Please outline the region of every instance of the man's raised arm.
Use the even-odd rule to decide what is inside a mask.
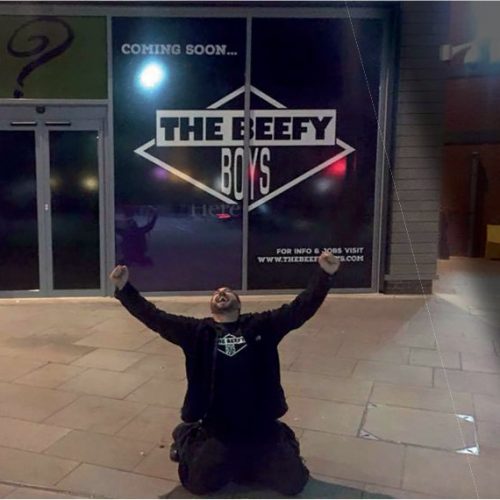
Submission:
[[[115,296],[130,313],[149,328],[158,333],[164,338],[169,341],[185,349],[193,338],[194,331],[198,325],[200,320],[193,318],[175,315],[167,313],[159,309],[153,304],[140,295],[136,288],[129,281],[129,272],[127,266],[117,266],[111,273],[109,277],[116,287],[115,292]]]
[[[314,315],[323,302],[331,286],[331,278],[337,271],[340,265],[340,260],[333,254],[325,251],[319,256],[318,261],[319,266],[314,272],[308,284],[307,288],[303,291],[290,303],[286,304],[275,310],[268,312],[269,327],[278,342],[290,331],[298,328]]]

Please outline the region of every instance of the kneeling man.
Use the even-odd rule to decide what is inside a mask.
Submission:
[[[115,296],[130,313],[165,339],[181,347],[186,357],[187,391],[181,413],[182,423],[174,429],[171,458],[179,462],[178,470],[181,483],[194,494],[201,495],[218,490],[230,481],[244,481],[257,482],[288,496],[298,494],[306,484],[309,473],[300,455],[299,444],[292,430],[278,419],[284,415],[288,409],[280,380],[278,344],[288,332],[298,328],[315,314],[331,287],[331,278],[339,268],[339,258],[325,251],[318,259],[319,266],[314,272],[307,288],[291,302],[277,309],[260,313],[240,314],[241,304],[239,296],[228,287],[221,287],[214,292],[210,300],[211,317],[199,319],[171,314],[161,310],[140,295],[130,282],[127,266],[117,266],[109,276],[116,287]]]

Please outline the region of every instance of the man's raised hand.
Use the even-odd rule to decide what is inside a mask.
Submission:
[[[332,275],[336,273],[340,265],[340,261],[338,257],[331,253],[332,252],[323,251],[321,255],[319,256],[318,261],[319,264],[324,271],[329,274]]]
[[[109,277],[116,287],[120,290],[125,286],[128,281],[129,277],[129,272],[127,266],[118,265],[110,274]]]

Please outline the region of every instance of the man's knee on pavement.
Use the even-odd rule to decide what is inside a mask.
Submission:
[[[224,487],[231,479],[226,467],[222,467],[218,468],[211,467],[203,468],[199,467],[188,470],[186,474],[183,474],[183,478],[179,472],[179,475],[184,487],[196,495],[202,495],[214,492]]]
[[[309,470],[304,466],[299,470],[295,470],[294,473],[286,474],[277,474],[270,482],[269,486],[282,494],[290,496],[298,494],[303,490],[309,479]]]
[[[197,477],[193,477],[189,476],[187,481],[183,483],[183,486],[192,493],[196,495],[203,495],[207,494],[212,493],[224,487],[229,481],[229,479],[223,476],[212,475],[212,476]]]
[[[283,494],[291,496],[295,495],[301,492],[307,483],[309,476],[309,472],[307,468],[304,464],[300,455],[296,454],[295,450],[288,449],[281,453],[276,453],[267,463],[263,463],[259,469],[256,479],[259,480],[267,486]]]
[[[290,477],[283,481],[283,483],[277,487],[277,491],[288,496],[296,495],[302,492],[307,483],[309,479],[309,471],[304,466],[304,470],[300,473]]]
[[[195,494],[200,495],[216,491],[226,485],[231,479],[231,469],[227,454],[227,449],[220,443],[214,440],[209,440],[201,447],[188,463],[179,464],[179,476],[183,485],[190,491]]]

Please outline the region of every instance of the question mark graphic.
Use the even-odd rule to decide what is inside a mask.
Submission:
[[[66,51],[72,43],[74,38],[74,33],[71,27],[63,20],[55,17],[47,16],[40,16],[23,24],[17,28],[9,40],[7,48],[9,53],[16,57],[29,57],[39,54],[43,54],[24,66],[16,79],[18,86],[13,93],[13,97],[18,98],[23,97],[24,93],[22,90],[25,78],[37,68]],[[45,52],[50,42],[47,36],[42,34],[29,36],[26,40],[29,42],[37,42],[35,46],[27,50],[20,50],[13,48],[19,33],[21,38],[27,27],[39,22],[44,22],[55,23],[61,25],[65,28],[67,36],[65,40],[59,45]]]

